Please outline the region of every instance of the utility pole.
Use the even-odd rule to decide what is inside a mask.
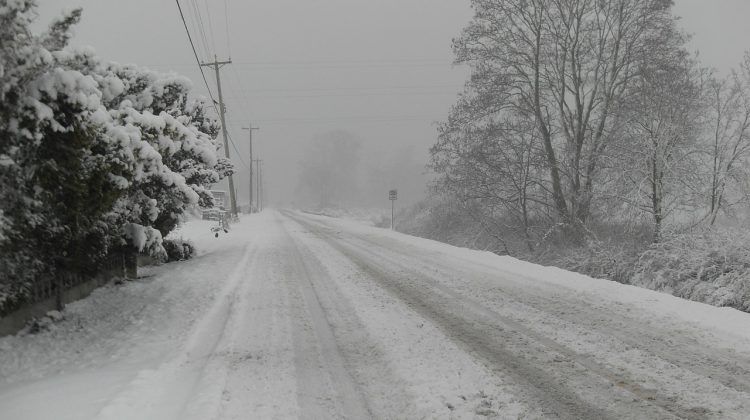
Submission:
[[[256,186],[257,194],[258,206],[259,210],[263,210],[263,201],[262,178],[262,165],[263,161],[260,159],[256,159],[257,173],[257,182]]]
[[[225,157],[230,160],[230,154],[229,149],[228,138],[225,115],[225,107],[222,94],[219,68],[227,64],[231,64],[231,59],[224,61],[218,61],[215,55],[215,60],[212,62],[201,62],[199,66],[214,67],[217,86],[219,101],[219,110],[224,143]],[[231,214],[235,216],[237,215],[237,206],[233,178],[230,174],[228,178],[230,192]]]
[[[392,205],[391,226],[391,230],[394,230],[394,212],[395,202],[397,199],[397,190],[394,189],[389,191],[389,200],[391,201]]]
[[[243,130],[248,130],[249,134],[249,154],[250,158],[249,179],[249,199],[250,213],[254,212],[253,211],[253,163],[253,139],[252,135],[254,130],[259,130],[259,127],[254,127],[250,123],[248,127],[242,127]]]

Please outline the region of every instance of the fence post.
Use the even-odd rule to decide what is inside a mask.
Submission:
[[[56,309],[61,312],[64,308],[63,298],[64,280],[64,276],[59,273],[56,276]]]

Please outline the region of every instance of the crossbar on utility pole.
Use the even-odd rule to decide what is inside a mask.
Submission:
[[[248,127],[242,127],[243,130],[248,130],[249,134],[249,149],[250,163],[249,174],[250,176],[249,181],[249,199],[250,213],[254,212],[253,211],[253,163],[253,130],[259,130],[259,127],[253,127],[251,123]]]
[[[212,62],[201,62],[199,66],[214,67],[217,86],[219,103],[219,111],[223,137],[225,157],[230,160],[230,154],[228,140],[228,135],[226,126],[225,109],[221,87],[220,74],[219,70],[222,65],[231,64],[231,59],[224,61],[218,61],[215,55],[215,60]],[[232,215],[237,215],[237,206],[233,178],[230,174],[228,178],[230,193],[230,197],[231,211]]]

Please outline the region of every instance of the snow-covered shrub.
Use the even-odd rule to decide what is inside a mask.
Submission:
[[[516,247],[512,247],[515,237],[506,236],[504,232],[492,232],[488,227],[481,224],[467,214],[461,206],[452,200],[441,197],[431,197],[397,213],[395,220],[396,230],[404,233],[435,240],[458,246],[490,251],[502,255],[509,255],[518,256]],[[386,222],[388,227],[390,224],[390,217]],[[522,245],[518,245],[518,249],[522,249]]]
[[[210,205],[212,199],[207,189],[233,170],[230,162],[217,156],[218,123],[205,114],[205,100],[189,98],[190,82],[181,76],[157,73],[142,68],[101,61],[91,49],[69,49],[70,29],[81,17],[81,9],[75,10],[52,23],[46,33],[38,35],[29,30],[37,15],[35,0],[18,0],[0,5],[0,286],[9,286],[4,294],[15,293],[14,302],[21,298],[23,287],[41,276],[54,276],[58,271],[91,272],[111,252],[145,252],[153,256],[165,255],[162,240],[180,221],[187,209],[197,204]]]
[[[536,262],[547,265],[552,265],[594,277],[608,279],[627,284],[632,277],[634,262],[638,255],[636,250],[629,246],[625,246],[617,241],[604,241],[589,239],[585,244],[576,247],[563,249],[547,249],[547,252],[538,252],[531,259]]]
[[[167,262],[188,260],[195,255],[195,247],[192,241],[187,240],[181,239],[170,239],[164,240],[163,244],[167,257]]]
[[[33,319],[18,333],[19,335],[36,334],[53,329],[56,323],[60,322],[65,319],[64,315],[60,312],[56,310],[47,312],[43,317]]]
[[[644,252],[636,262],[631,280],[632,284],[656,290],[664,291],[677,296],[718,306],[729,306],[745,311],[750,311],[750,234],[743,231],[709,231],[704,233],[671,235]]]

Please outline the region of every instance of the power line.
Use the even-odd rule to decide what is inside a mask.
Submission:
[[[227,46],[227,51],[229,56],[231,57],[230,39],[229,32],[228,4],[228,0],[224,0],[224,4],[225,26],[225,30]]]
[[[222,128],[224,135],[225,154],[228,159],[230,156],[227,141],[231,144],[234,149],[241,164],[247,169],[249,169],[236,145],[228,131],[225,119],[226,108],[223,103],[221,87],[219,79],[219,66],[231,63],[231,59],[220,63],[214,56],[215,61],[211,63],[202,63],[199,57],[183,12],[179,0],[175,0],[193,52],[213,107],[216,112],[221,118]],[[202,67],[210,65],[214,67],[216,74],[216,79],[220,105],[221,109],[217,108],[217,103],[214,98]],[[208,49],[201,15],[194,0],[190,0],[197,17],[199,30],[202,35],[204,46],[208,55]],[[236,197],[232,175],[228,177],[232,207],[232,213],[237,214]],[[207,3],[204,2],[208,14],[210,35],[215,51],[215,46],[210,14]],[[225,4],[225,14],[226,12],[226,2]],[[227,36],[227,43],[229,41]]]
[[[433,63],[437,64],[444,63],[453,63],[450,59],[434,57],[436,58],[384,58],[362,59],[328,59],[312,60],[290,61],[241,61],[237,64],[250,65],[297,65],[338,64],[369,64],[392,63]]]
[[[249,170],[248,166],[242,157],[242,155],[238,149],[232,138],[230,133],[228,131],[228,136],[230,143],[237,154],[237,156],[244,167]]]
[[[207,41],[205,27],[203,23],[202,15],[196,2],[196,0],[189,0],[192,7],[195,20],[197,22],[198,34],[200,35],[204,48],[205,55],[207,58],[210,57],[210,49]]]
[[[215,101],[210,88],[198,55],[196,50],[195,45],[190,34],[179,0],[175,0],[177,4],[178,9],[186,31],[187,36],[189,41],[201,74],[203,80],[205,85],[213,107],[217,114],[219,112],[216,106],[216,101]]]
[[[257,118],[253,120],[267,124],[282,123],[317,123],[340,122],[408,122],[415,121],[436,120],[437,117],[433,116],[407,116],[361,116],[320,118],[312,117],[308,118],[304,117],[298,118],[275,118],[267,119]],[[240,122],[230,121],[228,122],[233,125],[240,124]]]
[[[213,51],[216,52],[215,38],[214,33],[212,26],[212,21],[209,7],[206,0],[204,0],[204,4],[206,11],[208,22],[210,38],[212,47],[213,47]]]
[[[250,107],[246,92],[250,92],[242,84],[240,77],[233,66],[231,69],[234,77],[240,89],[236,89],[240,92],[239,98],[241,99],[242,105],[246,114],[246,115],[250,115]]]
[[[449,59],[415,59],[411,60],[403,59],[384,59],[360,60],[329,60],[307,61],[241,61],[232,63],[241,67],[266,67],[274,69],[279,68],[291,68],[300,67],[305,68],[321,66],[320,68],[329,68],[329,66],[333,66],[337,68],[353,68],[368,67],[372,66],[376,67],[380,66],[411,67],[436,66],[455,66],[459,67],[464,65],[454,63]],[[188,64],[180,63],[162,65],[166,66],[185,66]]]
[[[451,88],[459,90],[463,88],[463,84],[459,85],[453,84],[455,85],[412,85],[390,86],[380,86],[344,87],[340,86],[328,88],[295,88],[291,89],[283,88],[244,89],[240,89],[244,92],[254,93],[277,92],[288,92],[292,93],[297,92],[322,92],[320,93],[343,91],[357,91],[378,90],[382,91],[391,90],[403,90],[407,89],[411,90]]]
[[[429,96],[452,95],[457,95],[459,91],[442,91],[438,92],[372,92],[366,93],[332,94],[293,95],[256,95],[255,98],[286,99],[309,98],[349,97],[376,97],[381,96],[385,97],[398,96]],[[234,99],[243,97],[233,96],[226,97]]]

